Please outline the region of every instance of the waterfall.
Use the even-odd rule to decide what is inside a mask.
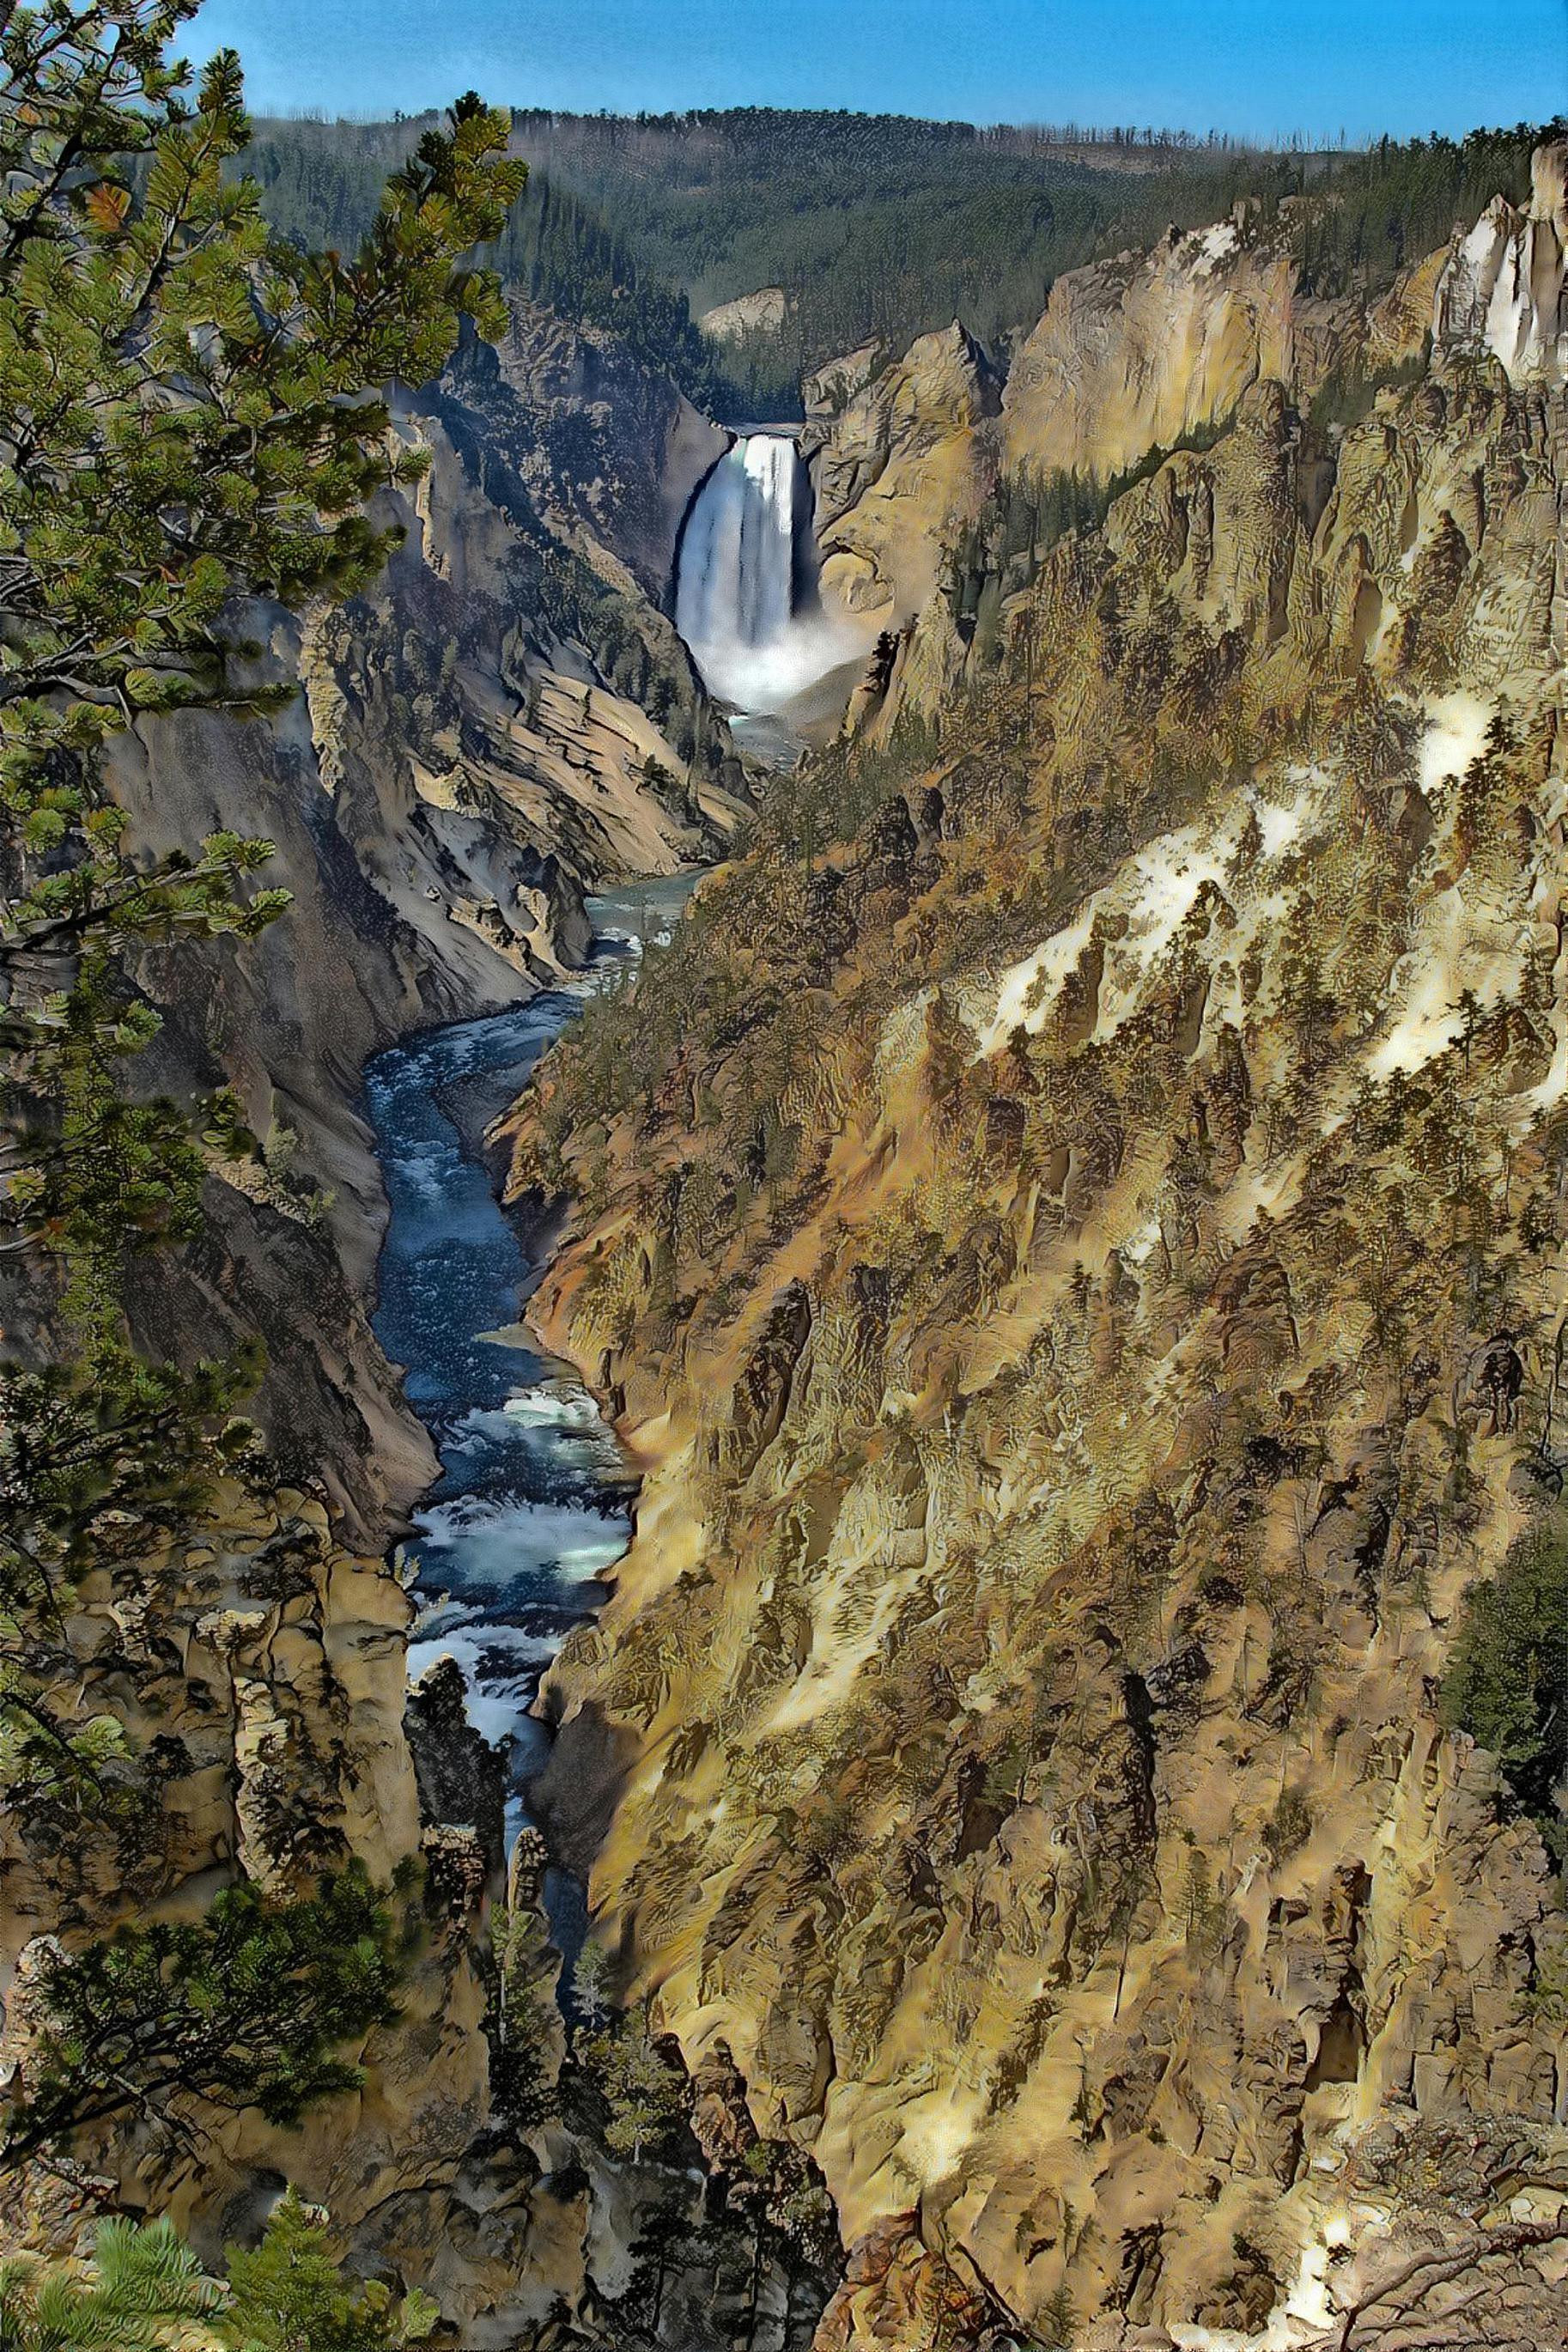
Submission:
[[[742,712],[775,712],[856,651],[857,637],[825,612],[818,591],[809,474],[793,439],[777,434],[753,434],[739,438],[701,485],[686,522],[677,559],[676,624],[710,691]]]

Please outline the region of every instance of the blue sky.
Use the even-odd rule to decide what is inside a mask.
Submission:
[[[194,57],[226,42],[243,53],[253,110],[384,113],[442,102],[471,84],[494,100],[589,110],[746,103],[844,106],[980,120],[1112,121],[1221,128],[1267,137],[1296,130],[1325,137],[1384,130],[1397,135],[1545,117],[1568,106],[1568,0],[208,0],[186,43]]]

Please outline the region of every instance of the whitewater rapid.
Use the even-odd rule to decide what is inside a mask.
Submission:
[[[540,1269],[500,1209],[478,1139],[486,1122],[519,1092],[533,1065],[612,971],[668,929],[696,877],[687,875],[640,883],[587,903],[595,931],[596,966],[584,981],[492,1017],[415,1034],[373,1060],[366,1071],[366,1095],[392,1213],[381,1257],[376,1333],[390,1360],[405,1368],[405,1393],[436,1441],[443,1474],[415,1516],[411,1554],[419,1611],[407,1654],[411,1682],[444,1655],[462,1670],[469,1722],[488,1738],[506,1743],[509,1759],[508,1845],[526,1815],[526,1786],[543,1763],[549,1738],[530,1711],[542,1675],[568,1630],[603,1602],[603,1578],[628,1544],[634,1485],[593,1399],[568,1368],[543,1358],[517,1319]],[[560,1874],[546,1896],[555,1916]]]

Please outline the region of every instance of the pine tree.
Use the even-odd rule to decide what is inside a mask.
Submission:
[[[638,2167],[647,2156],[659,2161],[678,2142],[689,2109],[690,2086],[682,2068],[665,2054],[643,2009],[638,2009],[619,2019],[612,2029],[582,2041],[578,2054],[592,2082],[609,2105],[610,2117],[604,2133],[606,2146]]]
[[[425,2339],[439,2316],[435,2301],[416,2289],[399,2300],[382,2283],[349,2281],[331,2257],[325,2219],[289,2189],[274,2209],[258,2248],[227,2250],[228,2284],[204,2276],[198,2261],[165,2220],[147,2227],[119,2219],[100,2225],[85,2263],[48,2263],[23,2255],[0,2263],[0,2345],[5,2352],[171,2352],[196,2342],[223,2344],[236,2352],[395,2352]]]
[[[349,2284],[333,2263],[322,2219],[290,2189],[272,2212],[260,2245],[251,2252],[233,2246],[226,2251],[231,2298],[216,2324],[217,2337],[234,2352],[384,2352],[422,2341],[440,2315],[434,2301],[417,2291],[398,2301],[382,2282]]]
[[[500,233],[525,173],[503,155],[510,121],[469,95],[417,140],[354,254],[308,255],[268,231],[255,186],[233,169],[248,138],[238,60],[221,51],[195,80],[170,47],[198,0],[44,0],[0,10],[0,1252],[50,1258],[75,1353],[41,1372],[0,1369],[0,1754],[21,1809],[113,1819],[135,1771],[112,1716],[78,1722],[51,1696],[72,1679],[67,1629],[75,1582],[102,1570],[116,1595],[140,1589],[162,1533],[190,1523],[253,1437],[232,1412],[256,1369],[243,1360],[187,1373],[137,1359],[119,1304],[125,1255],[195,1235],[206,1155],[249,1149],[230,1097],[190,1108],[135,1098],[125,1068],[158,1028],[129,967],[143,947],[257,932],[285,911],[287,895],[258,881],[270,845],[222,833],[159,858],[135,857],[103,774],[104,747],[137,719],[194,705],[255,709],[233,675],[247,598],[314,599],[349,592],[373,576],[393,537],[366,520],[372,494],[416,478],[424,459],[392,435],[384,385],[437,373],[466,320],[492,335],[505,319],[497,284],[469,256]],[[50,2095],[57,2122],[74,2113],[62,2074]],[[124,1990],[128,1957],[91,1963]]]
[[[144,2227],[118,2219],[102,2224],[96,2232],[89,2263],[82,2271],[20,2256],[0,2263],[0,2344],[6,2352],[152,2352],[174,2341],[177,2328],[211,2312],[218,2292],[167,2221]]]
[[[1534,1818],[1559,1860],[1568,1856],[1568,1826],[1563,1791],[1568,1767],[1568,1527],[1560,1511],[1552,1511],[1516,1545],[1493,1581],[1471,1585],[1465,1593],[1441,1698],[1446,1721],[1468,1732],[1497,1759],[1511,1805]]]
[[[345,593],[373,576],[391,541],[364,519],[371,494],[419,473],[424,457],[394,443],[380,386],[398,375],[420,382],[440,369],[465,315],[492,333],[505,316],[494,279],[468,265],[468,248],[500,230],[522,170],[500,159],[507,121],[468,96],[396,173],[357,257],[307,256],[270,236],[253,184],[226,172],[248,137],[237,58],[220,51],[188,100],[189,69],[165,54],[196,0],[121,0],[121,5],[6,11],[0,140],[0,795],[19,885],[0,916],[1,1043],[11,1057],[9,1178],[0,1218],[15,1244],[40,1234],[74,1256],[79,1318],[100,1348],[113,1333],[112,1274],[122,1249],[188,1225],[199,1168],[187,1127],[166,1107],[126,1104],[115,1081],[119,1064],[148,1043],[156,1022],[125,986],[119,958],[129,944],[260,929],[287,900],[251,883],[268,845],[225,835],[133,868],[123,852],[123,817],[102,792],[98,758],[107,740],[142,715],[197,703],[244,703],[227,680],[237,596]]]
[[[271,2123],[292,2124],[311,2103],[361,2084],[362,2069],[339,2053],[374,2026],[394,2021],[399,1960],[392,1910],[358,1865],[351,1865],[306,1900],[269,1908],[247,1884],[226,1889],[198,1922],[160,1921],[122,1930],[74,1954],[58,1951],[42,1961],[37,1990],[42,2020],[28,2057],[26,2089],[16,2092],[0,2141],[0,2173],[41,2149],[66,2147],[79,2131],[132,2116],[156,2131],[191,2137],[215,2113],[256,2109]]]
[[[1042,2343],[1056,2348],[1056,2352],[1068,2352],[1074,2340],[1078,2322],[1069,2290],[1064,2282],[1054,2289],[1042,2308],[1038,2324]]]

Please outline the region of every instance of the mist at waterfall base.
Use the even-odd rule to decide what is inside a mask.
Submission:
[[[865,633],[847,618],[825,608],[819,587],[813,530],[813,496],[808,470],[792,437],[759,433],[741,436],[704,480],[687,520],[678,556],[676,624],[710,693],[747,719],[784,713],[830,672],[865,653]]]
[[[669,927],[696,877],[686,875],[640,883],[587,904],[596,936],[596,967],[584,982],[497,1015],[414,1035],[374,1058],[366,1070],[366,1096],[392,1213],[381,1257],[375,1332],[389,1359],[404,1367],[405,1395],[436,1442],[443,1475],[415,1516],[416,1620],[407,1657],[411,1682],[445,1655],[463,1671],[469,1722],[487,1738],[510,1741],[508,1842],[524,1817],[523,1790],[544,1759],[548,1736],[528,1712],[545,1668],[569,1629],[603,1601],[602,1577],[627,1548],[632,1489],[613,1435],[578,1380],[531,1346],[516,1318],[539,1270],[498,1205],[477,1138],[603,979]],[[555,1873],[546,1893],[552,1917],[581,1904]]]

